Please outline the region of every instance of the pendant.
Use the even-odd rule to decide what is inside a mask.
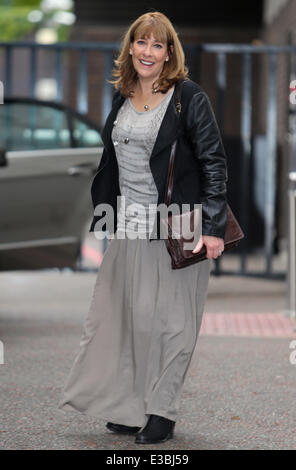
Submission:
[[[149,106],[148,105],[144,105],[145,112],[146,111],[150,110],[149,109]]]

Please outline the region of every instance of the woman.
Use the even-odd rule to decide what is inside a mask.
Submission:
[[[91,190],[94,207],[107,203],[114,209],[114,233],[105,253],[98,274],[78,353],[65,386],[59,408],[72,409],[108,420],[107,428],[117,433],[136,434],[136,443],[157,443],[172,438],[178,411],[181,390],[197,340],[207,293],[211,259],[219,257],[224,249],[224,237],[227,219],[226,192],[227,171],[225,154],[216,122],[208,97],[199,85],[188,79],[188,70],[184,63],[184,53],[177,35],[169,19],[160,12],[142,14],[127,30],[114,72],[116,93],[102,135],[104,150],[98,170],[93,180]],[[155,227],[157,205],[164,202],[166,182],[171,145],[178,136],[171,203],[184,204],[202,203],[202,235],[194,250],[197,253],[204,243],[207,249],[207,260],[181,269],[172,270],[170,257],[163,239],[158,234],[152,239]],[[107,230],[103,215],[96,211],[89,231]],[[176,98],[179,85],[183,80],[180,118],[176,109]],[[118,196],[121,204],[117,210]],[[147,207],[151,209],[147,218]]]

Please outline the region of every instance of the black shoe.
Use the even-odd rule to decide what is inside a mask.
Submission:
[[[116,433],[123,434],[134,434],[138,432],[141,428],[142,427],[133,427],[119,424],[111,423],[113,422],[108,422],[106,425],[107,428],[112,431]]]
[[[142,444],[151,444],[165,441],[173,437],[173,433],[175,422],[164,417],[156,415],[150,415],[148,421],[146,425],[136,436],[135,443]]]

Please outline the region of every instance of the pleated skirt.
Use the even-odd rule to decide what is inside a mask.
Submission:
[[[150,414],[155,414],[176,421],[180,403],[180,395],[196,344],[199,332],[206,299],[210,272],[210,259],[181,269],[173,270],[171,266],[171,259],[165,245],[165,240],[149,240],[149,238],[119,238],[116,232],[114,238],[109,242],[96,278],[89,309],[84,322],[79,346],[60,398],[58,409],[65,410],[74,410],[112,422],[129,426],[144,426]]]

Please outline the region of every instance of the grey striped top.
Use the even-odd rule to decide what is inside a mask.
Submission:
[[[111,136],[113,141],[119,170],[119,182],[121,194],[120,203],[120,207],[117,216],[117,231],[143,233],[151,233],[156,212],[158,197],[158,193],[150,167],[149,162],[150,158],[161,123],[174,90],[174,85],[165,98],[154,108],[150,110],[141,112],[135,109],[130,99],[128,97],[119,110],[114,124]]]

